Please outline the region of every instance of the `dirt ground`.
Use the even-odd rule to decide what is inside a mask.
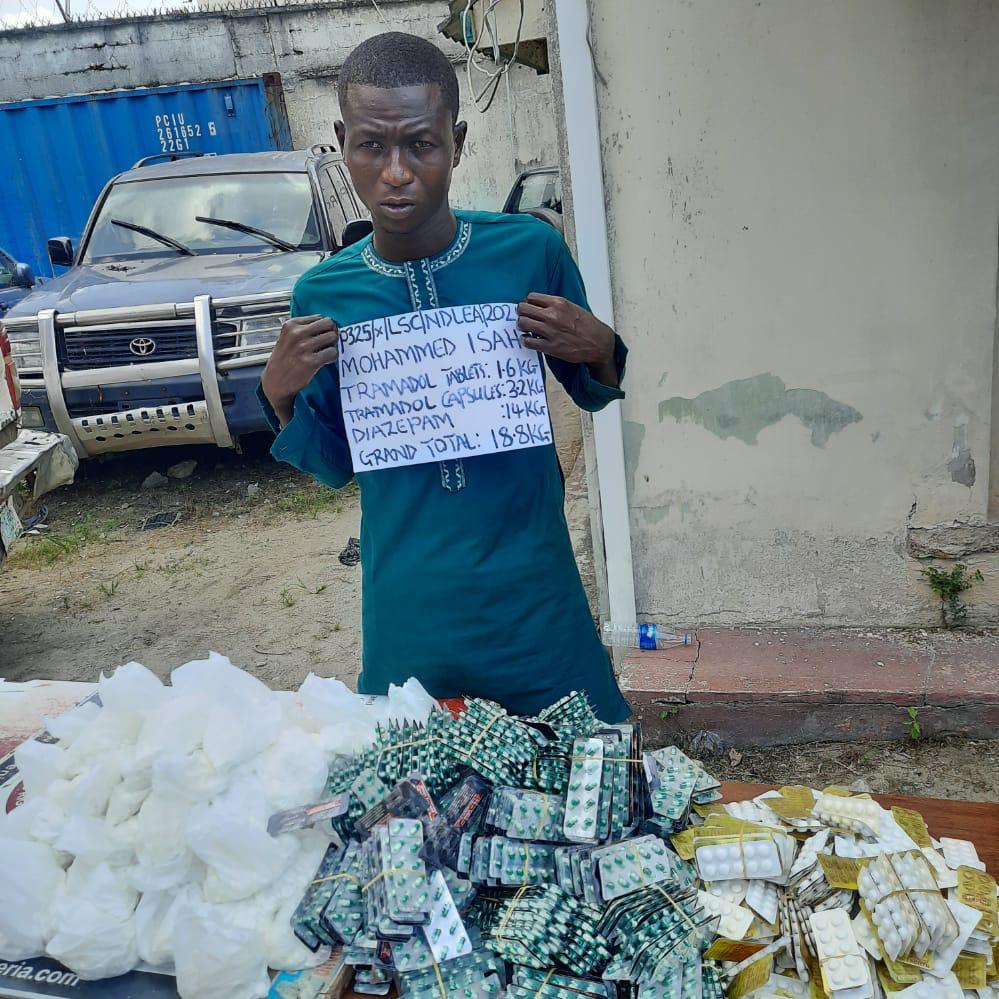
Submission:
[[[704,762],[711,772],[721,779],[774,784],[804,783],[821,788],[834,784],[862,791],[977,801],[999,802],[999,741],[951,740],[927,740],[914,743],[832,743],[809,746],[786,746],[730,752],[720,757],[705,757]]]
[[[360,566],[344,567],[337,558],[360,529],[357,488],[331,491],[269,457],[270,436],[245,439],[242,454],[206,447],[156,449],[83,463],[74,484],[47,496],[49,534],[23,540],[0,572],[0,676],[10,680],[45,678],[88,680],[133,658],[165,676],[173,667],[214,649],[277,689],[295,689],[310,671],[354,682],[360,663]],[[567,477],[567,512],[584,581],[592,596],[594,583],[578,411],[559,390],[550,393],[559,457]],[[150,490],[140,489],[145,477],[187,459],[198,461],[193,476]],[[175,526],[142,532],[143,520],[162,511],[181,515]]]
[[[165,675],[175,666],[215,649],[279,689],[297,685],[310,670],[353,679],[359,659],[359,568],[341,566],[337,556],[358,533],[359,515],[356,490],[326,490],[269,458],[263,440],[250,439],[242,456],[208,447],[149,451],[84,465],[75,484],[48,496],[50,535],[21,544],[0,575],[0,611],[5,639],[1,674],[11,681],[39,677],[88,680],[132,658]],[[190,457],[199,461],[193,476],[149,491],[140,488],[147,475]],[[177,526],[142,532],[143,520],[160,512],[179,512]]]
[[[161,674],[210,650],[220,651],[276,689],[296,688],[310,671],[354,682],[360,661],[360,566],[342,566],[338,557],[359,528],[358,496],[353,486],[337,492],[319,486],[268,456],[266,438],[246,440],[242,455],[207,447],[148,451],[84,464],[75,484],[48,496],[49,534],[25,540],[0,572],[0,677],[13,681],[40,678],[88,680],[133,658]],[[999,742],[952,741],[889,745],[826,745],[772,748],[703,759],[719,777],[746,781],[857,785],[857,789],[978,800],[999,800]],[[567,473],[567,515],[583,577],[592,599],[595,590],[584,475],[575,415],[558,399],[553,404],[560,458]],[[192,477],[150,491],[140,487],[148,474],[189,458],[199,463]],[[162,511],[180,513],[175,526],[142,532],[143,520]]]

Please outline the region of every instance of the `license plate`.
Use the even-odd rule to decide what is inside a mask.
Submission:
[[[0,536],[4,549],[9,550],[12,545],[23,533],[23,526],[15,510],[13,497],[10,497],[0,508]]]

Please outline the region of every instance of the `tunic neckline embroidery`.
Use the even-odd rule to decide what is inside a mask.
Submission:
[[[471,238],[472,226],[468,220],[458,219],[457,231],[450,245],[440,253],[432,257],[401,263],[386,260],[378,255],[373,246],[373,241],[369,241],[361,253],[362,260],[372,270],[387,277],[406,278],[411,267],[434,273],[455,262],[466,250]]]

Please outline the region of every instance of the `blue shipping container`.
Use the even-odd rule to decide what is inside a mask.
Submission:
[[[53,274],[47,253],[47,238],[68,235],[77,246],[94,202],[108,180],[149,155],[193,151],[216,154],[293,148],[279,77],[273,73],[265,78],[127,90],[0,104],[0,143],[7,180],[0,191],[0,245],[18,261],[30,264],[39,275]]]

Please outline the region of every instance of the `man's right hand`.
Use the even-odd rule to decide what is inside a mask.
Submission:
[[[318,370],[338,359],[339,328],[331,319],[317,315],[290,318],[283,324],[277,342],[263,373],[261,381],[263,391],[283,426],[290,422],[293,414],[295,396],[308,385]]]

